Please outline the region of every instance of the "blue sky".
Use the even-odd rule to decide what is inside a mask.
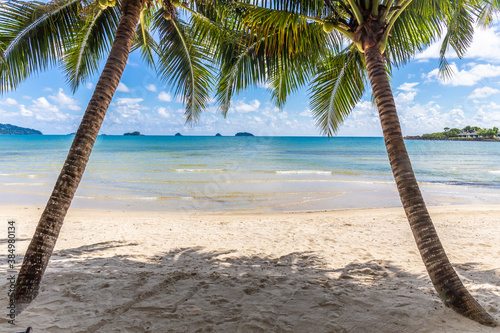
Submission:
[[[264,87],[257,87],[234,97],[230,112],[225,120],[218,112],[215,103],[202,115],[198,124],[191,126],[185,125],[184,108],[167,86],[158,81],[153,71],[143,64],[137,52],[131,55],[120,84],[111,104],[101,130],[105,134],[120,134],[135,130],[148,135],[172,135],[179,132],[185,135],[214,135],[218,132],[224,135],[232,135],[240,131],[247,131],[259,135],[293,136],[298,135],[320,135],[309,110],[309,101],[306,90],[290,97],[282,112],[277,110],[270,102],[268,93]],[[462,61],[451,54],[447,57],[454,67],[455,75],[448,81],[441,80],[437,75],[439,44],[434,45],[415,57],[408,65],[394,72],[392,84],[404,135],[412,135],[440,131],[446,126],[462,128],[467,125],[486,127],[500,126],[500,24],[487,29],[476,29],[474,42]],[[60,69],[54,68],[22,83],[17,90],[0,96],[0,122],[41,130],[45,134],[67,134],[76,131],[98,77],[92,77],[73,95]],[[338,132],[339,136],[382,136],[378,115],[371,102],[370,88]]]

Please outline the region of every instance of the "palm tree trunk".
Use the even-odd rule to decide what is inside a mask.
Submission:
[[[438,294],[446,306],[451,308],[458,313],[485,325],[496,326],[495,321],[478,303],[465,288],[452,266],[439,239],[418,186],[405,146],[390,84],[387,75],[383,58],[378,47],[371,47],[366,49],[364,54],[369,77],[378,109],[389,159],[400,197],[420,253],[432,282]]]
[[[143,5],[143,0],[126,0],[123,5],[123,13],[117,29],[115,39],[106,63],[84,115],[62,169],[26,253],[16,284],[13,300],[18,314],[25,309],[38,294],[41,280],[52,253],[66,214],[82,177],[96,139],[108,107],[119,83],[129,55],[135,31]]]

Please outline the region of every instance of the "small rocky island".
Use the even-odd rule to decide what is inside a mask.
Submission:
[[[123,134],[123,135],[128,136],[145,136],[138,131],[133,131],[135,132],[128,132]]]
[[[218,137],[223,136],[219,133],[218,133],[214,136]]]
[[[40,131],[34,129],[26,128],[21,127],[9,124],[1,124],[0,122],[0,135],[40,135],[44,134]]]
[[[480,127],[472,126],[467,126],[462,129],[445,127],[443,132],[439,132],[427,134],[423,134],[422,136],[406,136],[405,139],[410,140],[438,140],[461,141],[500,141],[499,130],[496,126],[490,129],[481,129]]]
[[[177,133],[173,136],[179,137],[180,136],[184,136],[180,133]]]
[[[253,134],[246,132],[239,132],[234,135],[236,136],[254,136]]]

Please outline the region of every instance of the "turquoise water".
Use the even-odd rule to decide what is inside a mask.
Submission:
[[[241,211],[255,210],[268,211],[388,206],[397,206],[399,203],[382,138],[266,137],[229,137],[99,136],[73,205],[83,207],[176,210]],[[451,195],[461,203],[476,203],[478,195],[483,201],[496,200],[500,190],[500,142],[406,141],[418,181],[427,189],[431,204],[449,203],[447,198]],[[0,136],[0,193],[4,203],[15,204],[31,203],[44,204],[50,192],[65,158],[73,137],[69,136]]]

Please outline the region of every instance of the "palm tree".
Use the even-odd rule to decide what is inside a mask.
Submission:
[[[26,253],[16,284],[13,300],[18,314],[37,296],[41,280],[48,263],[67,212],[81,179],[108,107],[119,83],[131,50],[140,49],[144,60],[155,68],[162,79],[176,86],[176,93],[182,95],[186,105],[186,118],[194,121],[209,102],[208,94],[212,79],[208,58],[203,51],[203,46],[194,42],[190,28],[177,14],[177,7],[183,6],[178,0],[155,2],[144,0],[100,0],[96,2],[75,0],[57,0],[49,3],[11,1],[0,5],[0,74],[0,93],[13,89],[30,75],[62,61],[71,86],[75,89],[87,78],[96,71],[100,60],[107,55],[107,59],[64,164]],[[154,36],[158,36],[159,42],[155,41]]]
[[[249,0],[231,4],[246,28],[239,46],[237,42],[221,59],[223,71],[220,77],[217,96],[223,114],[227,113],[231,96],[238,91],[261,81],[267,81],[274,103],[282,107],[288,94],[309,82],[311,101],[311,109],[319,127],[324,134],[332,135],[362,97],[365,90],[365,82],[368,77],[378,110],[389,160],[403,206],[423,261],[433,284],[444,305],[451,308],[460,314],[487,326],[496,326],[495,321],[466,290],[447,257],[428,212],[417,182],[405,147],[389,78],[392,67],[404,65],[416,52],[421,51],[444,34],[441,56],[440,67],[444,75],[450,75],[444,54],[450,46],[461,56],[472,41],[474,18],[487,22],[493,9],[491,5],[482,1],[398,0],[275,0],[265,1]]]

